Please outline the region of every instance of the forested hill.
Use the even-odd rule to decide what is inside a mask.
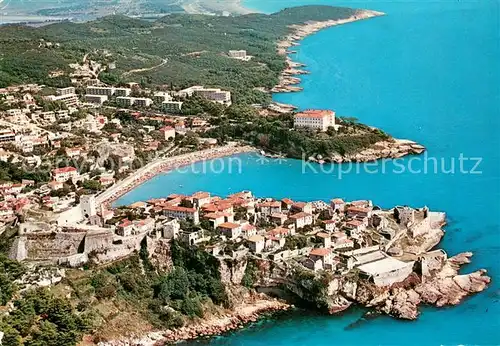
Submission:
[[[324,20],[346,18],[356,13],[354,9],[325,6],[305,6],[286,9],[274,14],[252,14],[234,17],[223,17],[183,14],[173,14],[151,22],[120,16],[109,16],[93,21],[79,24],[68,22],[54,24],[39,28],[12,25],[0,27],[0,87],[26,82],[35,82],[55,86],[64,86],[69,83],[69,63],[81,61],[85,54],[90,53],[89,58],[99,62],[116,62],[116,69],[102,74],[103,79],[111,83],[130,81],[141,81],[147,84],[173,84],[179,87],[197,83],[231,88],[240,98],[247,98],[250,103],[259,92],[251,91],[254,87],[273,87],[284,65],[284,57],[276,54],[276,41],[288,32],[288,26],[314,20]],[[230,50],[244,49],[256,58],[249,62],[234,61],[223,54]],[[169,62],[151,71],[140,73],[122,74],[127,71],[159,65],[166,58]],[[65,75],[49,79],[49,72],[56,70],[66,71]]]

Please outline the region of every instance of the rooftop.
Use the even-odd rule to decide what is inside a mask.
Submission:
[[[403,262],[391,257],[386,257],[386,258],[365,264],[357,267],[362,271],[368,274],[373,275],[377,275],[393,271],[412,265],[412,263]]]

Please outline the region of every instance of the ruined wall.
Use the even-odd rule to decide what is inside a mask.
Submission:
[[[88,232],[85,237],[84,242],[84,250],[87,254],[93,251],[102,251],[111,247],[113,242],[114,235],[112,231],[99,231],[95,232]]]
[[[37,232],[39,233],[24,234],[27,254],[27,259],[35,260],[56,259],[60,257],[65,257],[74,255],[83,252],[83,241],[85,236],[85,232],[66,233],[58,232]]]

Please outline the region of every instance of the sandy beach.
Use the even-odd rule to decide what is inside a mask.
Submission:
[[[136,171],[126,178],[118,182],[96,197],[97,203],[108,205],[112,203],[120,197],[140,185],[162,172],[166,172],[201,161],[208,160],[249,152],[255,152],[256,148],[249,146],[241,146],[236,143],[232,143],[227,145],[171,157],[157,159]]]

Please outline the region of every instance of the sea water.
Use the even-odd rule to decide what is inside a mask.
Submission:
[[[381,128],[396,137],[416,140],[428,148],[426,159],[405,158],[399,161],[380,161],[367,171],[366,167],[348,169],[346,165],[309,166],[300,161],[264,159],[255,154],[247,154],[195,166],[183,171],[157,176],[122,198],[118,203],[123,204],[176,192],[189,193],[199,190],[225,195],[244,189],[252,190],[257,196],[288,197],[297,200],[327,200],[336,196],[348,200],[366,198],[383,207],[405,204],[447,212],[449,222],[444,239],[440,245],[450,255],[469,250],[474,252],[473,263],[464,267],[464,273],[485,267],[494,281],[487,290],[467,299],[460,306],[448,308],[424,307],[418,321],[405,322],[383,317],[368,321],[360,321],[363,310],[354,310],[341,316],[321,316],[301,313],[285,315],[209,341],[215,345],[238,345],[429,344],[499,344],[500,278],[499,252],[500,248],[500,91],[499,2],[494,0],[470,1],[313,1],[319,4],[340,5],[384,11],[386,16],[327,29],[303,40],[293,58],[306,64],[311,74],[303,77],[303,93],[276,95],[275,100],[297,105],[301,108],[333,108],[339,116],[354,116],[364,123]],[[301,0],[246,0],[246,6],[265,12],[271,12],[286,7],[313,3]]]

